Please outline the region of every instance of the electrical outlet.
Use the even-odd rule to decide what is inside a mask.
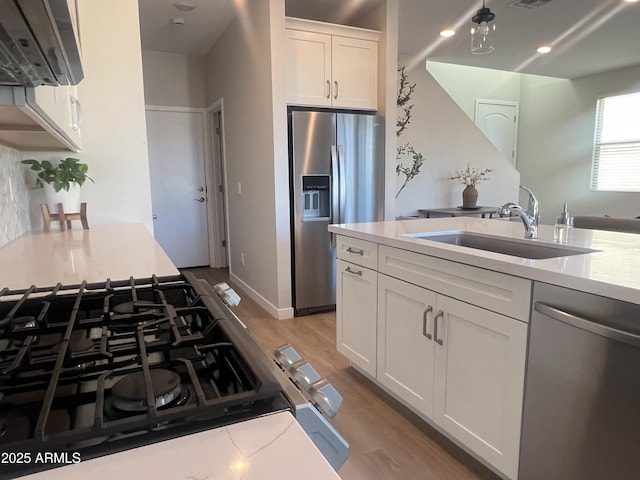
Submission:
[[[245,258],[244,253],[240,253],[240,261],[242,266],[245,266]]]

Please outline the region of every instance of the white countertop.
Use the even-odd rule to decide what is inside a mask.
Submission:
[[[50,287],[60,282],[64,284],[77,284],[85,280],[89,282],[104,282],[108,277],[112,280],[125,280],[132,276],[140,277],[176,275],[180,273],[143,224],[93,225],[90,230],[74,229],[46,233],[42,232],[26,234],[0,248],[0,288],[23,289],[33,285],[40,287]]]
[[[121,452],[23,477],[24,480],[106,480],[121,479],[152,480],[206,479],[225,480],[319,480],[340,480],[338,476],[289,412],[280,412],[255,419]]]
[[[566,237],[562,242],[554,241],[554,226],[540,225],[537,240],[524,239],[524,227],[521,222],[465,217],[450,218],[424,219],[342,225],[330,225],[329,230],[336,233],[475,266],[526,278],[640,304],[640,235],[594,230],[566,228]],[[407,234],[442,232],[450,232],[463,231],[514,238],[526,242],[535,242],[600,250],[594,253],[538,260],[527,259],[405,236]]]

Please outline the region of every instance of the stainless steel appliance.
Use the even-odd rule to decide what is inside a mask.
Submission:
[[[384,199],[384,126],[382,117],[364,114],[315,111],[291,110],[289,114],[289,133],[292,241],[293,296],[294,311],[298,315],[335,308],[335,246],[327,229],[329,224],[378,221],[383,219]]]
[[[76,14],[70,11],[70,6],[75,7],[75,3],[67,0],[0,0],[0,85],[31,86],[48,85],[52,86],[65,85],[75,85],[83,79],[83,75],[77,38],[74,30],[72,18]]]
[[[186,272],[183,276],[137,279],[125,281],[14,290],[0,289],[0,450],[7,460],[0,467],[0,478],[10,478],[58,466],[70,460],[84,460],[277,412],[290,411],[334,468],[339,468],[348,457],[349,446],[318,410],[332,417],[342,400],[327,381],[308,375],[313,369],[296,357],[280,366],[261,349],[239,319],[224,303],[223,298],[238,300],[227,292],[220,297],[207,283]],[[25,461],[44,451],[56,455],[57,463]]]
[[[604,479],[627,480],[637,479],[640,471],[640,361],[640,306],[537,282],[534,288],[534,309],[531,320],[523,418],[519,480],[600,480]]]

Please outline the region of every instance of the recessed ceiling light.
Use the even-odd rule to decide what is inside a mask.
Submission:
[[[635,3],[639,1],[640,1],[640,0],[623,0],[627,3]]]
[[[552,48],[551,46],[542,46],[537,49],[537,51],[538,53],[545,54],[550,52]]]
[[[447,38],[452,36],[455,35],[455,31],[451,29],[446,29],[440,32],[440,36]]]
[[[191,2],[185,1],[181,1],[174,4],[174,7],[179,10],[185,12],[191,11],[195,9],[195,7]]]
[[[180,17],[172,17],[171,19],[171,23],[174,25],[184,25],[185,23],[185,22],[184,18]]]

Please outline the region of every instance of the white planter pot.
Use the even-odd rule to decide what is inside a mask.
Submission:
[[[51,213],[58,213],[57,203],[63,203],[63,208],[65,213],[78,213],[80,210],[80,186],[76,183],[71,183],[70,185],[69,192],[63,189],[58,192],[56,192],[52,186],[48,184],[44,184],[44,194]]]

